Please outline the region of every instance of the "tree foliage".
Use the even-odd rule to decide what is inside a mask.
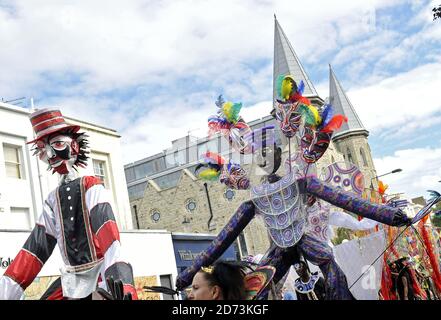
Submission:
[[[342,243],[344,239],[348,240],[351,240],[353,237],[353,233],[351,230],[344,228],[337,228],[335,237],[330,241],[335,245],[338,245]]]
[[[436,227],[441,228],[441,211],[437,211],[439,212],[435,212],[435,213],[432,217],[431,219],[432,225]]]
[[[435,7],[432,9],[433,13],[433,20],[440,19],[441,19],[441,5],[437,5],[439,6]]]

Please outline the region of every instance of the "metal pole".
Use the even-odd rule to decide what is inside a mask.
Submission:
[[[137,209],[137,205],[133,205],[134,210],[135,212],[135,216],[137,227],[137,229],[140,229],[138,215]]]
[[[213,214],[212,210],[211,203],[208,190],[207,184],[205,181],[204,185],[206,193],[208,203],[209,207],[210,215],[210,219],[208,221],[208,229],[210,232],[210,224],[213,218]]]

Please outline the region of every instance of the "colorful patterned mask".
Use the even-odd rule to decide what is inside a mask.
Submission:
[[[48,164],[50,169],[62,175],[71,173],[76,165],[85,166],[85,163],[79,161],[85,156],[83,148],[85,143],[84,140],[80,140],[73,138],[70,134],[56,133],[54,134],[43,138],[35,142],[34,154],[38,155],[39,159]]]
[[[332,133],[329,133],[315,130],[310,127],[305,127],[301,140],[301,145],[300,145],[302,152],[302,157],[305,162],[310,163],[314,163],[320,159],[326,151],[331,141]]]
[[[302,114],[297,110],[300,102],[293,103],[289,102],[284,103],[284,102],[277,101],[275,105],[275,115],[278,122],[281,130],[284,135],[288,138],[294,137],[300,127],[302,118]]]
[[[63,175],[71,173],[76,166],[85,167],[88,159],[86,150],[88,145],[87,139],[87,135],[83,133],[78,133],[80,127],[76,125],[67,124],[59,109],[43,109],[35,112],[30,115],[30,120],[36,135],[35,139],[27,143],[34,144],[32,151],[34,152],[33,155],[38,155],[39,159],[48,164],[48,170],[52,169],[53,171]]]
[[[213,115],[208,118],[209,136],[210,136],[216,133],[221,133],[228,141],[232,149],[242,154],[251,153],[251,148],[243,137],[251,131],[249,126],[239,114],[242,107],[241,103],[224,102],[221,94],[216,102],[218,110],[216,115]]]
[[[334,111],[332,106],[328,104],[319,110],[319,109],[312,105],[301,104],[299,109],[305,120],[305,126],[303,134],[302,133],[301,144],[302,156],[305,161],[309,163],[313,163],[319,160],[327,149],[330,143],[334,131],[340,128],[343,123],[348,121],[347,117],[339,114],[334,115]]]
[[[247,176],[247,172],[237,164],[231,162],[226,165],[223,168],[219,178],[220,182],[224,184],[233,189],[244,190],[248,189],[250,185],[250,182]]]

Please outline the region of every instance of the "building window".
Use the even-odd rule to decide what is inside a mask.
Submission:
[[[171,279],[171,275],[160,275],[160,282],[162,287],[165,287],[171,289],[173,288],[172,280]],[[171,295],[163,293],[163,300],[175,300],[173,295]]]
[[[364,166],[368,166],[367,160],[364,152],[363,149],[360,149],[360,152],[363,163]]]
[[[185,206],[187,211],[191,213],[196,209],[197,205],[196,206],[196,201],[193,199],[187,199],[186,202]]]
[[[105,161],[97,160],[93,160],[93,168],[95,177],[99,178],[103,181],[105,188],[109,188],[106,171],[106,165]]]
[[[9,178],[21,179],[25,179],[22,168],[22,164],[21,147],[7,144],[3,144],[4,160],[5,160],[6,176]]]
[[[350,150],[351,149],[347,148],[347,158],[348,162],[353,163],[353,159],[351,153],[350,154]]]
[[[138,184],[128,187],[129,199],[131,201],[133,200],[142,198],[144,194],[145,190],[147,186],[147,182],[143,182],[143,183]]]
[[[230,189],[226,189],[224,193],[224,196],[228,201],[232,201],[234,199],[235,195],[235,194],[234,190]]]
[[[151,218],[153,222],[157,223],[160,219],[161,216],[159,211],[157,210],[153,210],[151,213]]]
[[[235,250],[236,252],[236,256],[238,260],[242,260],[244,258],[248,256],[248,252],[246,243],[245,238],[243,232],[241,232],[238,237],[234,243]]]

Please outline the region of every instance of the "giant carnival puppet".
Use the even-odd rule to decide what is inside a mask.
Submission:
[[[321,158],[329,146],[333,132],[340,127],[345,117],[333,114],[332,106],[327,105],[319,109],[311,105],[308,99],[302,96],[303,84],[297,85],[292,76],[280,76],[277,84],[279,96],[275,104],[275,115],[283,134],[287,137],[290,151],[285,172],[280,171],[282,150],[275,144],[274,127],[265,127],[252,131],[239,115],[241,104],[226,103],[218,100],[218,114],[209,118],[209,127],[211,132],[221,132],[230,142],[232,147],[241,154],[252,153],[254,170],[261,172],[257,183],[253,183],[243,168],[210,152],[205,155],[202,163],[196,168],[196,173],[200,178],[219,179],[231,188],[250,189],[251,200],[242,203],[211,245],[194,260],[193,264],[178,275],[176,286],[178,290],[182,290],[190,284],[195,273],[214,262],[227,249],[256,214],[262,216],[273,244],[260,263],[261,266],[271,266],[275,268],[274,283],[279,282],[289,270],[290,266],[299,261],[301,254],[307,260],[319,266],[325,278],[326,286],[326,299],[352,299],[345,276],[333,257],[332,250],[323,231],[333,221],[343,221],[343,225],[348,224],[343,212],[334,219],[329,204],[377,222],[398,227],[413,223],[401,209],[364,200],[359,194],[344,190],[349,185],[354,185],[354,189],[360,189],[360,178],[355,175],[350,179],[341,180],[342,187],[338,185],[327,183],[326,179],[319,179],[314,171],[314,163]],[[292,156],[290,140],[300,133],[299,149]],[[266,297],[267,293],[263,289],[257,299]],[[342,168],[342,173],[351,173],[354,169]],[[333,181],[338,183],[341,176],[337,175]],[[371,223],[367,228],[376,225]]]
[[[115,299],[115,288],[119,288],[118,298],[124,299],[137,298],[131,265],[120,259],[120,236],[111,205],[111,195],[104,187],[101,180],[93,176],[76,177],[77,167],[87,166],[88,143],[86,134],[79,132],[80,126],[67,124],[61,112],[56,109],[44,109],[29,115],[36,137],[31,143],[35,144],[34,150],[39,159],[48,165],[48,169],[61,175],[58,187],[49,194],[43,205],[43,211],[29,237],[11,264],[0,279],[0,299],[22,299],[24,290],[31,284],[53,252],[57,243],[64,263],[61,272],[61,277],[56,280],[43,295],[42,299],[54,300],[59,299],[79,299],[90,298],[98,292],[105,293],[99,296]]]

